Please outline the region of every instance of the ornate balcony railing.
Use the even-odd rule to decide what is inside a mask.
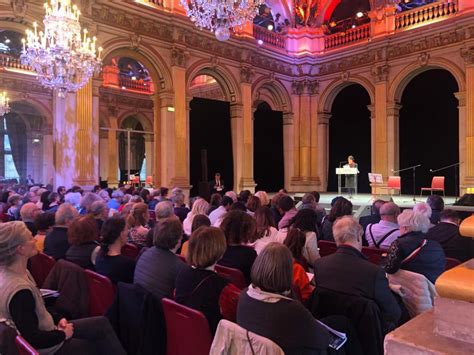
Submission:
[[[332,34],[332,35],[325,36],[324,41],[325,48],[326,50],[344,46],[370,39],[371,30],[370,29],[370,23],[363,25],[350,29],[344,32]]]
[[[404,30],[434,21],[455,15],[458,11],[458,4],[457,0],[448,0],[446,1],[441,1],[430,4],[397,14],[395,18],[395,28],[397,31]]]
[[[17,69],[22,70],[31,71],[31,67],[27,65],[22,64],[20,59],[15,57],[3,54],[0,54],[0,67],[8,68],[13,69]]]
[[[271,31],[270,31],[263,27],[255,24],[253,26],[253,34],[255,39],[257,40],[261,40],[266,44],[276,47],[284,49],[285,47],[285,36],[281,34]]]
[[[130,90],[139,91],[145,93],[151,94],[152,92],[150,83],[147,83],[140,80],[134,80],[127,78],[123,77],[119,77],[119,84],[121,88],[124,88]]]

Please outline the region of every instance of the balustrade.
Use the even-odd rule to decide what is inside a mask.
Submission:
[[[148,83],[141,80],[134,80],[124,77],[119,77],[119,86],[122,88],[130,90],[138,91],[146,93],[152,93],[151,88],[151,83]]]
[[[29,71],[31,70],[31,67],[27,65],[22,64],[20,59],[9,55],[1,54],[0,55],[0,67],[8,68],[13,69],[17,69]]]
[[[257,40],[261,40],[266,44],[276,47],[284,49],[285,47],[285,36],[281,34],[271,31],[270,31],[263,27],[255,24],[253,26],[253,34],[255,39]]]
[[[395,28],[397,31],[406,29],[428,23],[435,20],[452,16],[458,12],[458,4],[457,0],[450,0],[446,1],[441,1],[430,4],[397,14],[395,18]]]
[[[370,23],[350,29],[344,32],[336,33],[331,35],[325,36],[324,41],[326,50],[344,46],[366,40],[370,38],[371,31],[370,30]]]

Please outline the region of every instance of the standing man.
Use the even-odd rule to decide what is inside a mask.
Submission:
[[[221,176],[219,172],[215,173],[215,176],[214,180],[211,180],[210,185],[211,194],[214,193],[218,193],[222,195],[224,194],[224,188],[225,190],[224,182],[221,178]]]
[[[357,179],[356,175],[345,175],[345,179],[346,187],[351,197],[354,193],[355,193],[357,185]],[[353,156],[349,155],[347,159],[348,163],[343,167],[347,168],[358,168],[358,164],[355,161]]]

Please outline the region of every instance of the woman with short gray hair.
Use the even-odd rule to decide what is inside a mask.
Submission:
[[[434,283],[444,270],[446,261],[444,252],[441,246],[438,242],[426,239],[424,234],[428,231],[430,224],[429,218],[425,214],[417,212],[413,210],[406,209],[396,218],[400,228],[400,236],[391,244],[388,254],[388,261],[385,267],[385,271],[389,274],[393,274],[402,269],[418,273],[423,275],[429,280]]]
[[[36,349],[42,354],[66,354],[103,353],[126,354],[106,317],[97,317],[81,319],[69,322],[63,317],[56,325],[51,315],[46,308],[40,291],[27,268],[28,259],[38,253],[36,242],[31,233],[22,222],[10,222],[0,224],[0,284],[2,288],[0,295],[0,319],[6,319],[6,323],[12,326]]]

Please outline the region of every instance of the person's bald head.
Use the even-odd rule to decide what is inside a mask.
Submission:
[[[334,223],[332,229],[334,238],[337,245],[346,244],[352,246],[360,251],[362,248],[362,238],[363,232],[362,228],[358,222],[351,216],[344,216],[337,219]]]
[[[380,208],[380,214],[381,220],[397,223],[397,218],[400,213],[400,209],[395,203],[391,202],[385,202]]]

